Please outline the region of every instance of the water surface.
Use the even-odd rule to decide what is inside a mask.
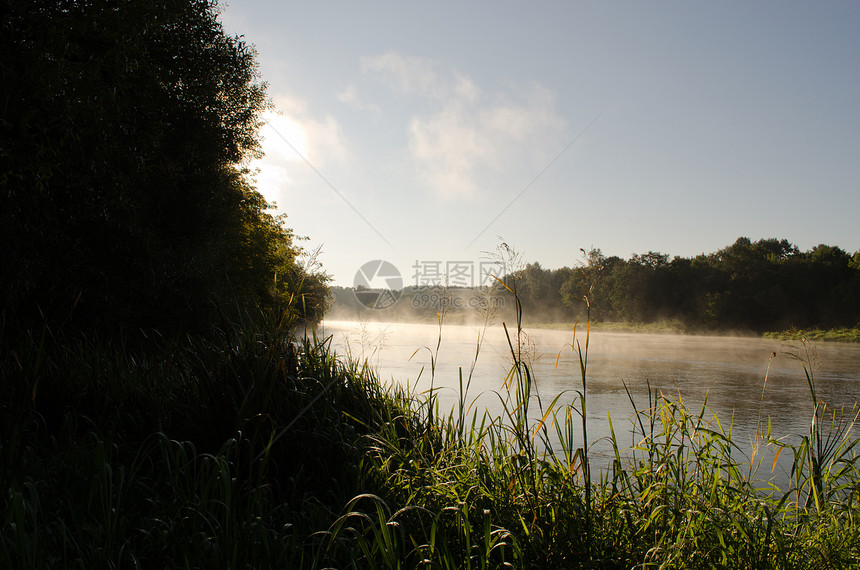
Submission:
[[[593,442],[610,434],[607,413],[611,416],[621,446],[634,445],[631,425],[635,414],[627,390],[638,408],[648,408],[649,389],[682,401],[697,412],[705,402],[726,430],[732,429],[734,442],[748,448],[760,424],[770,419],[773,434],[793,442],[808,431],[813,412],[809,388],[799,356],[809,358],[819,398],[834,408],[850,409],[860,401],[860,345],[840,343],[818,343],[813,346],[815,353],[807,355],[800,343],[787,343],[761,338],[606,332],[590,332],[588,347],[587,392],[589,441]],[[321,328],[339,352],[370,360],[383,381],[408,385],[420,393],[429,389],[432,383],[439,391],[440,410],[449,411],[459,399],[460,370],[465,381],[472,373],[467,399],[475,409],[501,414],[500,396],[505,396],[503,382],[512,365],[511,348],[500,324],[484,330],[480,326],[444,325],[441,329],[441,344],[437,350],[440,326],[423,324],[328,321]],[[560,402],[573,402],[582,386],[578,356],[571,348],[575,338],[567,331],[526,328],[521,350],[525,360],[531,364],[538,390],[545,404],[563,392]],[[585,350],[585,330],[579,329],[576,339]],[[607,448],[598,444],[594,450],[605,453]],[[432,360],[436,361],[435,373],[431,374]],[[532,416],[540,414],[533,405]]]

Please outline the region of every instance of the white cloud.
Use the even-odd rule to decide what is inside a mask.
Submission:
[[[511,173],[523,168],[533,170],[543,165],[557,147],[564,127],[564,120],[556,111],[553,92],[538,84],[532,84],[513,92],[487,92],[472,79],[453,70],[443,73],[439,71],[439,65],[431,60],[389,52],[379,56],[362,58],[362,71],[379,75],[395,91],[425,98],[430,104],[430,112],[411,116],[408,127],[410,156],[416,173],[437,194],[446,198],[473,198],[487,194],[484,187],[491,178],[510,177]]]
[[[473,102],[477,100],[481,93],[479,88],[471,79],[464,77],[458,75],[454,87],[455,93],[465,101]]]
[[[425,96],[435,94],[441,86],[442,81],[435,71],[436,66],[435,61],[425,58],[403,55],[392,51],[376,56],[366,56],[361,58],[361,70],[366,73],[376,73],[383,77],[390,87],[402,93],[419,93]]]
[[[563,122],[554,112],[551,99],[546,101],[539,93],[523,101],[499,101],[482,104],[455,99],[431,115],[413,118],[410,123],[410,150],[422,177],[442,197],[476,197],[487,193],[481,186],[482,173],[497,175],[525,168],[535,168],[546,155],[545,143],[555,140]]]
[[[337,94],[337,98],[343,103],[348,105],[353,108],[360,110],[369,111],[377,115],[381,112],[380,108],[376,105],[372,103],[365,103],[358,94],[357,89],[354,84],[350,84],[341,92]]]

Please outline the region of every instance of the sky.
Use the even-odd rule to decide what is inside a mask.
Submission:
[[[669,2],[304,2],[233,0],[220,8],[225,30],[254,45],[273,107],[262,130],[264,158],[252,162],[258,190],[277,206],[308,252],[320,248],[318,259],[337,285],[353,286],[357,275],[379,285],[381,268],[394,266],[405,285],[485,279],[480,272],[503,241],[518,251],[523,259],[552,269],[582,262],[581,247],[625,258],[650,251],[689,257],[727,247],[739,237],[787,239],[805,251],[823,242],[854,253],[860,242],[860,2]]]

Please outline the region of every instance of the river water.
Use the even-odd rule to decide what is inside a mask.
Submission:
[[[698,412],[704,402],[726,430],[732,428],[733,442],[748,450],[759,426],[770,418],[772,435],[794,442],[809,431],[813,406],[800,355],[811,367],[819,400],[833,408],[850,410],[860,401],[860,345],[837,343],[814,343],[810,354],[800,343],[785,343],[761,338],[608,332],[591,332],[588,338],[587,399],[589,440],[598,456],[608,452],[606,441],[598,441],[609,435],[609,413],[620,445],[630,447],[635,443],[632,427],[635,414],[627,390],[640,410],[648,407],[649,388],[674,399],[681,398],[691,411]],[[502,414],[499,394],[504,395],[503,383],[512,364],[511,349],[502,326],[439,325],[367,322],[326,321],[318,332],[331,337],[337,352],[370,361],[383,381],[408,385],[419,393],[428,390],[432,383],[438,390],[440,411],[447,412],[459,401],[460,368],[464,381],[472,374],[467,399],[476,410]],[[570,347],[576,340],[584,351],[586,338],[584,328],[578,329],[575,341],[571,331],[526,328],[522,344],[524,360],[530,363],[544,405],[563,392],[559,402],[573,403],[582,387],[578,355]],[[431,361],[436,360],[435,373],[431,374]],[[517,346],[515,331],[511,331],[512,341]],[[535,405],[531,415],[540,415]]]

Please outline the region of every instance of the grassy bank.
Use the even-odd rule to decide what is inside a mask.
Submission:
[[[790,329],[785,331],[769,332],[764,333],[763,337],[786,341],[790,341],[806,339],[813,341],[857,342],[860,342],[860,326],[851,328],[846,327],[834,329],[810,329],[806,330],[794,329]]]
[[[591,327],[592,331],[673,334],[715,335],[730,334],[739,334],[736,330],[731,331],[709,330],[692,328],[677,320],[671,320],[648,323],[614,322],[592,322]],[[843,327],[832,329],[798,329],[794,328],[781,331],[769,331],[761,334],[762,338],[774,339],[784,341],[800,341],[807,340],[817,342],[860,342],[860,327]],[[572,330],[574,325],[569,323],[534,323],[528,322],[525,326],[529,328],[564,330]],[[753,332],[747,331],[740,334],[755,336]]]
[[[3,346],[0,481],[4,495],[0,517],[0,566],[11,568],[418,568],[703,568],[840,568],[860,564],[860,523],[856,515],[860,486],[852,419],[818,406],[808,434],[795,445],[781,441],[762,424],[758,446],[775,446],[794,463],[787,489],[758,488],[762,452],[747,458],[731,440],[731,428],[704,408],[693,410],[655,393],[648,402],[632,402],[639,411],[630,432],[614,431],[615,462],[596,466],[579,437],[587,441],[588,331],[579,330],[572,349],[580,365],[568,372],[579,388],[550,402],[540,401],[530,367],[518,357],[518,326],[509,329],[512,366],[499,393],[505,411],[499,418],[470,410],[469,369],[462,371],[460,406],[440,411],[435,397],[382,386],[368,367],[337,358],[326,339],[294,339],[275,321],[260,320],[224,330],[216,340],[156,340],[143,349],[126,341],[38,331]],[[813,360],[798,352],[798,373],[816,403]],[[541,418],[525,414],[529,402],[540,405]]]
[[[603,321],[596,322],[592,322],[590,327],[592,331],[619,332],[652,333],[685,334],[695,332],[683,323],[675,320],[644,323]],[[537,323],[525,322],[523,326],[528,328],[564,330],[572,331],[575,325],[568,322],[555,322],[549,323],[541,322]]]
[[[96,340],[73,334],[53,335],[48,331],[36,331],[3,348],[0,423],[0,482],[4,495],[1,514],[0,568],[170,568],[307,567],[314,552],[307,542],[314,531],[326,529],[350,499],[363,492],[363,451],[354,445],[369,429],[400,413],[396,400],[385,394],[368,371],[336,359],[323,339],[295,342],[276,322],[260,322],[231,327],[212,340],[160,339],[151,332],[145,347],[119,339]]]

